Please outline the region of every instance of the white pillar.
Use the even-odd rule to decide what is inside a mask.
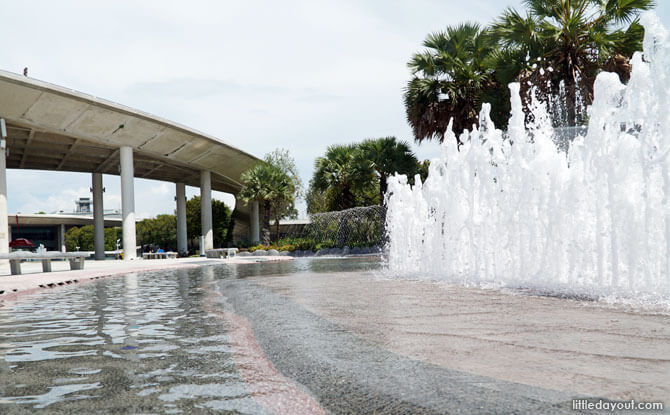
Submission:
[[[212,220],[211,197],[211,175],[210,171],[201,171],[200,189],[201,197],[201,217],[202,235],[204,238],[204,246],[201,246],[201,255],[205,253],[207,249],[213,249],[213,229]]]
[[[102,173],[92,173],[93,212],[94,220],[94,238],[95,260],[105,260],[104,222],[103,190]]]
[[[259,201],[255,201],[251,203],[250,216],[250,238],[252,243],[256,244],[260,243],[260,236],[259,213]]]
[[[58,245],[61,252],[66,252],[65,237],[65,232],[66,232],[64,224],[60,224],[59,229],[59,243]]]
[[[132,147],[126,146],[120,148],[121,186],[122,209],[123,225],[123,252],[124,260],[131,260],[136,258],[136,244],[135,221],[134,188],[134,179],[133,156]]]
[[[180,255],[186,255],[188,250],[187,245],[187,227],[186,206],[185,183],[176,183],[176,208],[177,230],[177,250]]]
[[[6,171],[6,140],[3,134],[0,138],[2,145],[0,145],[0,253],[9,253],[9,234],[7,198]],[[0,263],[5,263],[8,261],[1,261]]]

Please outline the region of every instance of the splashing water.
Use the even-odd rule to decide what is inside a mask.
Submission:
[[[525,126],[518,84],[511,84],[512,112],[507,133],[496,130],[489,116],[490,105],[484,103],[480,116],[480,127],[460,137],[465,144],[458,151],[453,133],[445,138],[440,159],[432,161],[426,182],[410,186],[402,174],[390,178],[387,221],[389,272],[395,275],[436,278],[469,284],[494,284],[500,286],[526,287],[600,297],[670,300],[670,45],[667,32],[655,15],[650,13],[641,17],[645,27],[644,52],[633,56],[633,74],[627,86],[622,85],[615,73],[601,73],[595,83],[595,99],[589,110],[588,134],[575,138],[567,153],[558,151],[552,139],[553,132],[545,104],[535,101],[532,106],[534,123]]]

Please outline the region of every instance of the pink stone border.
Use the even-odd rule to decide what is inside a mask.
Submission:
[[[261,348],[255,338],[252,324],[246,318],[235,313],[220,309],[216,304],[220,296],[214,287],[207,290],[207,295],[204,304],[206,310],[224,322],[230,341],[233,345],[232,357],[238,374],[244,383],[251,398],[270,413],[280,415],[326,415],[330,413],[296,383],[279,372]]]

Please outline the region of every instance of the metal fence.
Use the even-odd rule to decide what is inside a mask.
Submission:
[[[300,235],[294,235],[317,242],[326,246],[342,248],[346,247],[366,247],[383,245],[386,208],[375,204],[375,206],[359,207],[338,211],[314,214],[310,215],[310,223],[305,226]]]

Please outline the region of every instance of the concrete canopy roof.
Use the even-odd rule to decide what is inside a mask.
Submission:
[[[122,145],[133,147],[135,177],[182,183],[196,187],[200,185],[200,170],[209,170],[212,174],[212,189],[235,194],[241,189],[240,174],[257,162],[257,158],[216,138],[164,119],[105,100],[48,83],[0,70],[0,115],[7,123],[8,168],[89,172],[119,175],[119,150]]]
[[[13,214],[8,216],[8,222],[10,226],[16,226],[16,215],[19,219],[19,226],[53,226],[63,224],[69,226],[73,226],[94,225],[94,219],[92,215],[65,215],[43,214]],[[106,217],[104,219],[104,224],[106,227],[115,226],[122,226],[122,218]]]

